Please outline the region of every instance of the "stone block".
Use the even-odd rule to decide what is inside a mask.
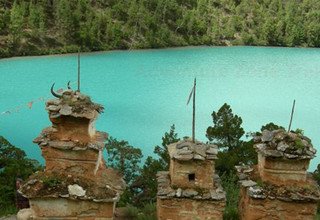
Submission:
[[[111,202],[106,203],[89,201],[78,201],[60,198],[51,199],[41,198],[37,199],[35,198],[30,200],[30,206],[36,216],[32,219],[47,219],[45,220],[54,219],[109,219],[113,219],[113,215],[115,208],[115,203]]]
[[[225,206],[225,200],[220,201],[200,200],[192,200],[194,199],[179,198],[163,199],[157,198],[157,212],[158,220],[168,220],[166,219],[175,220],[216,220],[223,219],[223,213]]]
[[[42,150],[42,154],[45,159],[46,169],[47,172],[61,172],[61,170],[65,170],[67,172],[72,175],[84,175],[93,174],[95,169],[98,156],[98,151],[89,149],[83,151],[81,150],[77,151],[73,150],[62,150],[50,147],[41,147]],[[103,163],[103,157],[102,160]]]
[[[310,159],[300,160],[294,160],[290,159],[278,158],[266,157],[260,153],[258,155],[258,170],[260,174],[262,181],[269,182],[273,184],[278,185],[295,182],[300,182],[302,183],[306,181],[307,175],[307,170],[309,166]]]
[[[170,170],[171,184],[173,187],[188,188],[200,188],[209,189],[214,188],[213,176],[214,176],[214,160],[208,160],[200,161],[202,160],[194,161],[195,160],[187,161],[182,161],[171,159],[170,164]]]
[[[57,132],[55,134],[56,138],[60,140],[73,140],[82,142],[86,143],[90,141],[94,136],[96,131],[95,130],[94,124],[95,120],[94,119],[80,118],[69,116],[59,116],[61,117],[54,118],[50,118],[51,122],[53,123],[53,127],[56,128]]]
[[[254,220],[258,219],[265,220],[273,219],[278,220],[282,219],[299,220],[314,220],[316,215],[317,209],[317,202],[303,201],[305,202],[299,201],[301,202],[295,201],[285,201],[277,199],[278,198],[272,199],[268,198],[262,199],[256,199],[249,196],[248,192],[248,188],[242,187],[241,186],[239,208],[240,214],[240,218],[244,220]]]

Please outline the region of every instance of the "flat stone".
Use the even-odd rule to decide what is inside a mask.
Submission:
[[[294,141],[298,138],[298,135],[294,133],[290,132],[289,131],[288,135],[291,140]]]
[[[71,141],[66,142],[64,141],[50,141],[48,142],[49,146],[56,148],[65,150],[72,149],[74,146],[75,148],[75,143],[74,143]]]
[[[301,155],[303,153],[302,149],[299,149],[295,151],[296,154]]]
[[[190,148],[192,144],[193,143],[187,142],[182,142],[176,145],[177,150],[178,149],[181,149],[185,147],[186,147]]]
[[[216,190],[215,189],[216,193],[225,193],[225,192],[222,187],[223,186],[218,186]]]
[[[301,141],[305,148],[306,147],[309,145],[309,142],[303,139]]]
[[[193,159],[193,155],[191,154],[189,155],[174,155],[174,158],[181,161],[188,161]]]
[[[289,202],[293,200],[288,197],[284,197],[278,196],[277,199],[280,199],[278,200]]]
[[[240,181],[241,185],[244,187],[251,187],[257,185],[257,183],[251,180],[242,180],[244,181]]]
[[[61,108],[61,106],[57,105],[59,106],[55,105],[50,105],[45,108],[45,109],[49,111],[56,112],[58,112]]]
[[[77,196],[80,197],[85,196],[86,192],[86,190],[85,190],[80,186],[76,184],[72,185],[70,185],[68,186],[68,190],[69,194],[73,196]]]
[[[87,150],[87,147],[75,147],[71,150],[78,151],[82,151]]]
[[[87,111],[83,113],[82,116],[83,117],[90,119],[92,119],[96,117],[95,113],[93,112],[95,111]]]
[[[59,105],[60,103],[60,99],[50,99],[52,100],[48,100],[46,103],[47,106],[52,105]]]
[[[203,157],[207,156],[206,155],[206,153],[207,147],[204,145],[198,145],[194,148],[194,152],[199,155]]]
[[[178,188],[176,194],[177,197],[181,197],[182,193],[182,189],[180,188]]]
[[[275,139],[280,140],[280,141],[284,140],[287,135],[284,130],[276,130],[275,132],[274,130],[274,135]]]
[[[167,196],[172,193],[174,193],[175,196],[175,190],[174,190],[169,187],[165,187],[167,188],[160,188],[158,191],[157,195],[161,196],[166,195]]]
[[[253,195],[250,197],[257,199],[265,199],[268,198],[264,195]]]
[[[308,150],[305,152],[308,156],[314,156],[314,153]]]
[[[211,198],[211,194],[209,193],[204,193],[202,196],[203,199],[210,199]]]
[[[216,200],[221,200],[225,199],[225,192],[222,192],[218,193],[214,190],[210,190],[210,195],[211,199]]]
[[[47,146],[48,144],[48,142],[44,141],[39,144],[41,146]]]
[[[215,155],[219,154],[218,153],[218,149],[213,147],[209,147],[209,148],[206,152],[206,154]]]
[[[206,159],[210,160],[214,160],[218,159],[216,155],[208,155],[207,154]]]
[[[279,142],[277,146],[277,150],[284,152],[284,151],[290,147],[289,145],[282,141],[280,142]]]
[[[311,143],[311,139],[305,136],[300,137],[305,140],[309,143]]]
[[[266,146],[266,144],[262,143],[258,144],[256,144],[255,147],[257,149],[260,151],[261,151],[265,150]]]
[[[166,195],[169,197],[174,197],[176,194],[177,193],[173,190],[172,190]]]
[[[265,150],[263,153],[266,155],[264,156],[275,157],[282,157],[283,156],[283,152],[281,152],[277,150]]]
[[[185,197],[192,197],[198,195],[198,192],[193,189],[187,189],[182,191],[182,196]]]
[[[186,150],[180,149],[182,150],[177,150],[176,154],[177,153],[179,155],[189,155],[193,153],[191,150]]]
[[[52,113],[54,112],[50,113],[49,117],[55,119],[53,118],[58,118],[62,115],[58,113]]]
[[[246,180],[248,177],[249,176],[243,173],[241,173],[239,174],[238,175],[239,180]]]
[[[70,89],[66,89],[68,90],[65,90],[61,93],[64,95],[70,95],[74,94],[74,91]]]
[[[206,158],[200,155],[196,154],[192,157],[196,160],[200,160],[204,161],[205,159]]]
[[[270,142],[273,138],[274,137],[273,132],[268,130],[263,130],[265,131],[262,131],[261,141],[264,142]]]
[[[289,159],[292,159],[300,157],[297,155],[285,153],[284,156]]]
[[[72,113],[72,107],[68,105],[63,105],[60,110],[59,113],[62,115],[71,115]]]
[[[263,191],[261,187],[257,186],[252,186],[248,188],[248,192],[249,196],[254,198],[261,199],[265,199],[266,197],[263,193]]]
[[[309,146],[309,151],[313,153],[314,154],[316,154],[317,150],[311,146],[310,148]]]

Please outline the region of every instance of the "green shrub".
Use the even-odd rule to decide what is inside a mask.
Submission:
[[[238,207],[239,199],[239,193],[240,191],[238,183],[238,178],[235,173],[230,172],[232,173],[226,174],[226,173],[221,176],[222,184],[223,187],[226,192],[226,205],[223,217],[223,219],[228,220],[230,219],[235,220],[239,219]]]
[[[125,214],[127,218],[128,217],[129,217],[133,219],[137,218],[139,213],[139,209],[138,208],[133,206],[133,205],[130,204],[126,206]]]

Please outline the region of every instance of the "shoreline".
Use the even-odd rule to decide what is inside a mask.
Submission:
[[[188,45],[188,46],[166,47],[153,48],[131,49],[113,49],[109,50],[93,51],[88,51],[80,52],[80,54],[85,55],[91,55],[115,52],[141,52],[145,51],[145,52],[157,50],[171,50],[182,49],[203,48],[223,48],[240,47],[244,47],[265,48],[277,48],[283,49],[281,48],[292,49],[307,49],[316,50],[320,49],[319,47],[294,47],[278,46],[274,46],[252,45],[223,45],[225,46],[217,45]],[[67,56],[71,56],[79,54],[76,52],[68,52],[66,53],[47,54],[39,55],[33,55],[17,56],[0,58],[0,62],[15,59],[20,60],[18,59],[46,57]]]

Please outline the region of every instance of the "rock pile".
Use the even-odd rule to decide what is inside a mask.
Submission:
[[[261,135],[254,138],[255,144],[256,149],[261,152],[264,156],[268,156],[277,158],[280,157],[288,159],[310,159],[314,158],[316,153],[316,149],[312,147],[311,141],[309,138],[299,133],[287,132],[284,130],[280,129],[275,131],[264,130]]]
[[[89,119],[93,119],[97,117],[97,113],[102,113],[104,110],[103,106],[92,102],[89,96],[87,96],[79,92],[68,89],[62,92],[61,97],[62,98],[49,100],[46,103],[46,109],[48,112],[50,118],[57,118],[63,115],[66,116],[80,117]]]
[[[182,140],[182,141],[177,142],[175,151],[172,156],[175,159],[180,161],[199,160],[203,161],[206,160],[213,160],[217,159],[218,147],[215,145],[211,144],[204,144],[201,142],[196,141],[195,143],[194,143],[189,140]]]

